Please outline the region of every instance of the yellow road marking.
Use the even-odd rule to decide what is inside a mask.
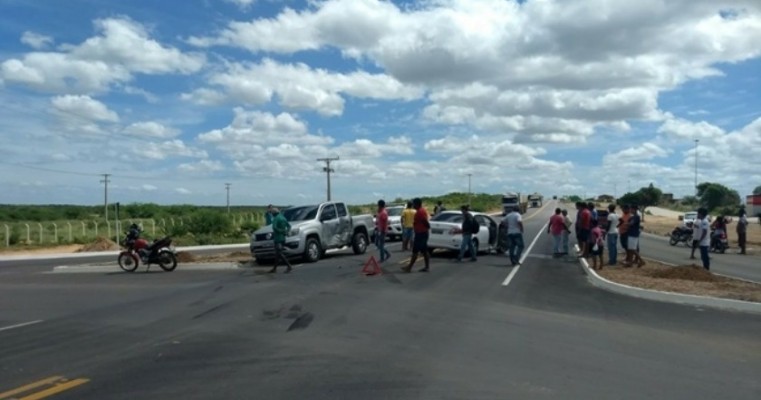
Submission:
[[[48,385],[60,380],[64,377],[60,376],[51,376],[53,377],[46,378],[6,392],[0,393],[0,400],[8,399],[15,395],[27,392],[42,386]]]
[[[543,206],[539,208],[536,212],[525,218],[523,218],[523,220],[527,220],[530,219],[540,213],[545,208],[550,204],[550,202],[546,202]]]
[[[46,398],[81,385],[89,382],[89,379],[82,379],[80,378],[58,384],[52,387],[36,393],[21,398],[18,400],[38,400]]]
[[[61,376],[53,376],[1,393],[0,394],[0,400],[17,399],[17,395],[30,392],[44,386],[54,385],[38,392],[32,393],[24,397],[18,398],[18,400],[38,400],[46,398],[89,382],[89,379],[81,379],[67,380]]]

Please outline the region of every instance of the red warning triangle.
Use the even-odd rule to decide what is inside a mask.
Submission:
[[[371,275],[382,274],[382,271],[377,261],[374,256],[371,256],[365,264],[362,270],[362,273],[366,275]]]

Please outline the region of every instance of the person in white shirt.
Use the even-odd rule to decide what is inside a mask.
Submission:
[[[736,229],[738,236],[738,245],[740,249],[739,254],[746,254],[746,247],[747,231],[748,221],[745,209],[741,209],[739,215],[738,223],[737,224]]]
[[[711,239],[710,234],[710,225],[707,219],[707,209],[701,207],[698,211],[698,218],[695,223],[699,225],[699,236],[698,236],[701,258],[703,266],[706,270],[710,270],[709,248]]]
[[[507,225],[508,243],[508,254],[513,266],[518,265],[520,262],[521,254],[524,248],[523,234],[524,230],[521,216],[517,208],[513,208],[513,210],[507,215],[503,219],[502,223]]]
[[[615,213],[616,205],[611,203],[608,207],[609,213],[607,219],[607,234],[608,260],[608,265],[613,266],[617,265],[617,247],[619,235],[618,234],[619,216]]]

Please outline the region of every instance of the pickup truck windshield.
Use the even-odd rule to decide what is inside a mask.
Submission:
[[[387,212],[389,216],[401,216],[402,213],[404,209],[403,207],[395,207],[391,208],[387,208]]]
[[[313,205],[315,206],[305,206],[295,207],[289,208],[283,211],[284,216],[286,220],[290,222],[295,221],[299,221],[315,219],[318,211],[319,206]]]

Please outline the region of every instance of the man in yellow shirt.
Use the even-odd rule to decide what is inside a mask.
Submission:
[[[403,229],[402,236],[402,251],[410,251],[412,246],[410,246],[414,233],[413,228],[414,218],[416,212],[412,205],[412,202],[408,201],[405,209],[402,213],[401,217],[402,229]]]

